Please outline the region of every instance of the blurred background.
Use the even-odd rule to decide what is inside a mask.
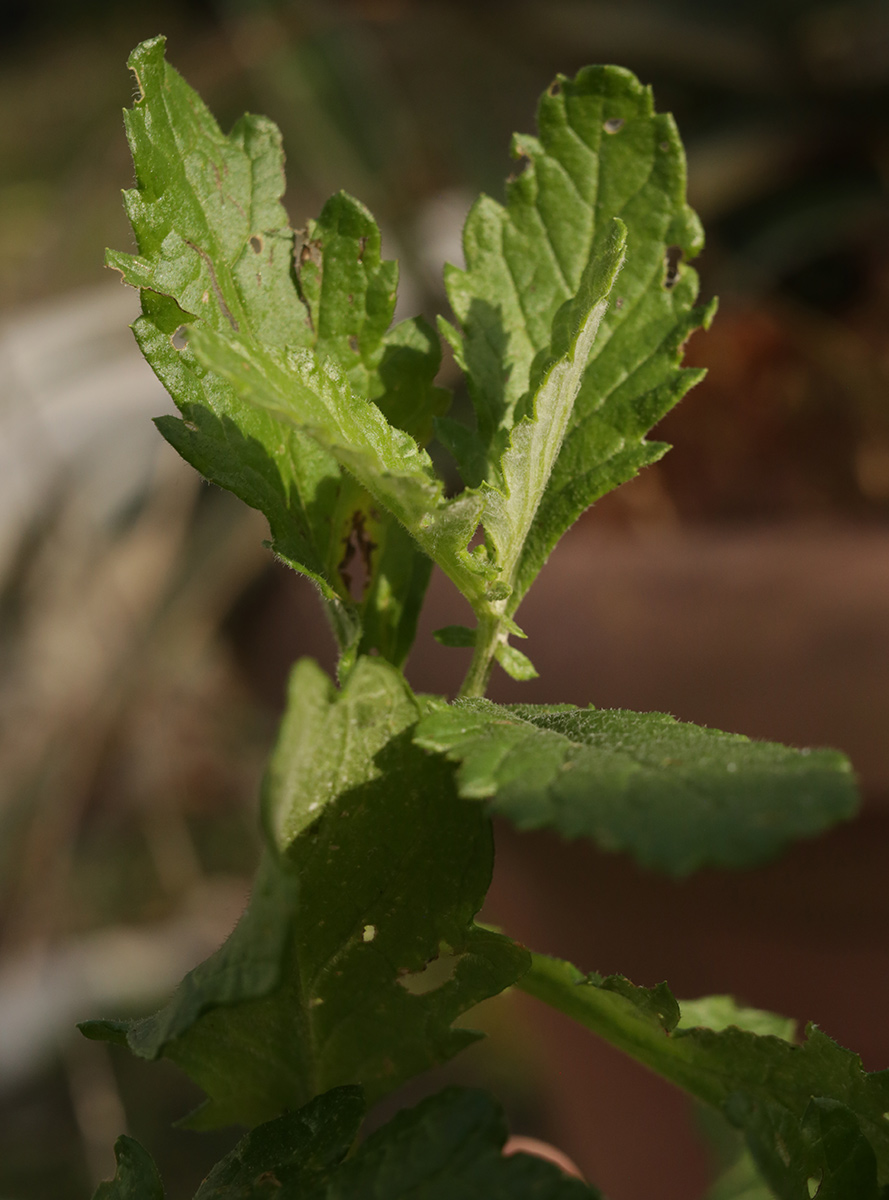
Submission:
[[[187,1196],[233,1138],[184,1133],[170,1127],[198,1098],[174,1067],[140,1063],[76,1035],[76,1019],[149,1010],[228,933],[243,905],[257,853],[256,795],[292,660],[306,653],[332,666],[333,647],[309,585],[270,561],[262,518],[198,480],[155,433],[149,418],[171,408],[128,333],[138,298],[102,269],[104,247],[133,245],[118,194],[133,178],[119,113],[134,95],[125,59],[138,40],[165,32],[171,60],[228,128],[244,109],[268,113],[281,125],[288,157],[288,208],[297,227],[340,187],[366,201],[384,229],[384,253],[402,260],[400,315],[442,310],[441,263],[460,260],[461,221],[479,189],[502,199],[509,133],[532,128],[536,98],[553,77],[592,62],[619,62],[654,86],[657,108],[674,112],[689,153],[689,196],[707,227],[701,293],[722,297],[714,329],[691,340],[688,361],[711,372],[656,431],[676,449],[577,523],[521,611],[540,679],[527,686],[497,679],[494,697],[654,709],[751,735],[845,749],[859,772],[866,801],[861,819],[755,872],[668,882],[586,847],[499,829],[497,874],[486,915],[535,947],[650,986],[666,977],[680,996],[729,990],[747,1002],[815,1021],[875,1069],[889,1066],[886,858],[889,822],[889,6],[861,0],[613,0],[178,0],[177,4],[6,0],[0,45],[0,1200],[81,1200],[113,1169],[112,1142],[125,1127],[158,1157],[171,1197]],[[528,1001],[509,996],[470,1018],[493,1036],[437,1078],[494,1085],[518,1131],[561,1144],[612,1200],[687,1200],[707,1194],[719,1155],[733,1150],[679,1095]],[[463,616],[449,585],[436,578],[408,674],[416,687],[454,692],[466,667],[460,652],[435,646],[428,632]],[[441,376],[465,403],[452,365]]]

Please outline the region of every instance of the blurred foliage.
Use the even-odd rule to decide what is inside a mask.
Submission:
[[[557,71],[571,74],[588,62],[619,62],[653,84],[659,109],[673,110],[689,150],[689,197],[707,228],[708,245],[700,264],[705,299],[719,292],[723,307],[711,333],[690,344],[691,365],[709,365],[711,375],[657,430],[676,450],[601,506],[595,518],[633,527],[679,521],[889,516],[889,6],[865,0],[360,0],[162,0],[145,7],[107,0],[16,2],[4,6],[0,67],[0,315],[102,279],[103,247],[131,244],[118,192],[132,180],[119,114],[134,89],[123,63],[136,42],[163,31],[173,63],[201,93],[226,129],[245,109],[267,113],[282,127],[288,158],[288,207],[295,225],[317,214],[328,194],[343,187],[367,203],[383,227],[386,253],[404,263],[400,317],[442,305],[441,262],[458,256],[462,217],[479,189],[501,197],[512,129],[531,130],[534,99]],[[207,877],[242,876],[253,864],[254,791],[272,734],[283,664],[256,665],[264,627],[296,620],[276,602],[278,575],[260,546],[262,523],[159,459],[149,474],[96,516],[85,498],[95,463],[84,459],[66,470],[17,530],[18,552],[0,566],[0,762],[0,952],[10,962],[28,946],[51,948],[117,922],[156,922],[179,909]],[[184,1102],[166,1075],[157,1085],[118,1062],[78,1057],[69,1044],[37,1076],[0,1095],[0,1197],[85,1197],[90,1174],[110,1172],[110,1146],[123,1102],[133,1133],[152,1146],[176,1194],[193,1185],[180,1133],[160,1131]],[[36,1127],[52,1153],[31,1154]],[[507,1058],[524,1038],[506,1036]]]

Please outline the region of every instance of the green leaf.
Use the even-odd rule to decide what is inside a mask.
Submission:
[[[354,392],[376,402],[391,424],[411,434],[422,447],[431,439],[434,418],[445,413],[449,404],[449,393],[433,384],[442,359],[438,337],[422,317],[404,321],[390,330],[395,308],[398,274],[397,262],[381,260],[381,238],[377,224],[365,206],[342,191],[328,200],[318,220],[309,222],[299,257],[298,282],[309,312],[315,350],[320,359],[330,358],[342,368]]]
[[[790,839],[813,835],[854,813],[858,801],[853,776],[845,756],[830,750],[801,751],[680,722],[665,714],[557,706],[496,705],[486,700],[465,700],[435,711],[422,721],[414,737],[418,744],[460,763],[458,782],[461,796],[488,800],[490,807],[523,829],[549,827],[569,838],[589,836],[605,849],[628,851],[643,865],[681,876],[706,865],[740,867],[773,857]]]
[[[439,644],[450,647],[465,648],[472,648],[475,644],[476,636],[474,630],[462,625],[450,625],[434,631],[433,636]]]
[[[569,1178],[550,1162],[521,1153],[505,1157],[501,1153],[509,1132],[500,1107],[483,1092],[452,1088],[431,1097],[412,1109],[403,1111],[368,1139],[333,1175],[322,1200],[406,1200],[421,1197],[425,1200],[553,1200],[595,1200],[601,1193],[578,1179]]]
[[[225,946],[187,976],[167,1006],[154,1016],[130,1023],[91,1024],[84,1032],[117,1040],[124,1029],[129,1047],[143,1058],[170,1057],[206,1090],[210,1099],[190,1122],[198,1128],[237,1122],[253,1125],[340,1084],[362,1084],[371,1102],[419,1072],[448,1059],[480,1035],[451,1026],[469,1008],[509,986],[528,965],[528,953],[505,937],[472,924],[490,882],[492,859],[491,825],[481,809],[458,800],[451,765],[412,746],[410,733],[421,710],[402,677],[382,660],[361,658],[340,693],[312,661],[298,663],[292,677],[291,700],[266,779],[263,817],[271,846],[246,913]]]
[[[626,227],[616,219],[611,237],[596,259],[592,260],[579,285],[578,292],[556,316],[551,344],[547,348],[548,361],[540,364],[530,385],[531,412],[512,427],[507,448],[501,459],[498,483],[484,488],[486,502],[483,520],[491,556],[501,571],[498,582],[514,589],[516,568],[565,437],[576,398],[608,304],[608,298],[625,258]]]
[[[682,1029],[701,1027],[718,1032],[733,1026],[764,1036],[774,1036],[790,1042],[795,1041],[796,1023],[793,1019],[766,1011],[738,1005],[732,996],[716,994],[693,1000],[683,1000],[677,1028]]]
[[[92,1200],[164,1200],[164,1190],[156,1167],[150,1155],[136,1140],[123,1134],[117,1140],[114,1148],[117,1167],[114,1180],[99,1183]]]
[[[357,1087],[339,1087],[315,1098],[302,1108],[259,1126],[240,1141],[233,1151],[216,1165],[199,1188],[194,1200],[278,1200],[282,1197],[318,1196],[328,1177],[344,1159],[356,1137],[364,1115],[365,1105],[362,1090]]]
[[[228,384],[206,369],[182,343],[181,327],[233,332],[261,346],[301,347],[321,360],[333,360],[365,395],[375,397],[391,421],[422,441],[430,437],[434,417],[446,409],[448,396],[432,382],[440,364],[440,346],[422,317],[389,329],[395,307],[397,264],[381,260],[379,231],[366,209],[343,193],[332,198],[309,228],[294,278],[294,236],[279,198],[285,188],[279,130],[267,119],[245,115],[226,138],[196,93],[164,61],[164,39],[156,38],[139,46],[129,60],[142,94],[125,117],[138,183],[124,198],[140,251],[135,256],[109,252],[107,261],[143,293],[143,314],[133,326],[141,349],[174,399],[184,418],[162,417],[157,424],[168,441],[209,480],[234,492],[268,518],[275,554],[319,584],[342,648],[378,651],[397,666],[405,661],[431,566],[402,528],[344,473],[334,457],[312,439],[244,403]],[[366,587],[356,600],[350,595],[349,559],[359,553]]]
[[[484,598],[492,571],[484,556],[470,554],[466,549],[479,521],[484,503],[482,496],[465,493],[453,500],[445,500],[442,482],[435,475],[431,460],[409,435],[391,426],[377,406],[352,392],[348,380],[330,359],[320,364],[308,351],[282,351],[245,340],[236,334],[222,335],[205,327],[193,333],[189,343],[203,364],[230,383],[244,400],[296,430],[312,437],[358,480],[374,499],[400,522],[429,557],[435,560],[471,601]]]
[[[500,643],[495,652],[495,658],[510,677],[520,681],[527,681],[538,677],[538,672],[529,658],[516,648],[505,643]]]
[[[796,1122],[812,1122],[809,1106],[813,1096],[846,1107],[875,1156],[881,1186],[889,1181],[889,1071],[866,1073],[858,1056],[840,1046],[810,1024],[803,1044],[794,1044],[773,1034],[764,1035],[733,1024],[724,1028],[686,1027],[680,1021],[680,1007],[664,983],[655,989],[638,988],[620,976],[584,975],[569,963],[534,954],[530,971],[520,980],[522,989],[556,1007],[634,1058],[703,1101],[723,1110],[734,1123],[749,1128],[748,1140],[761,1170],[768,1137],[777,1148],[776,1134],[768,1130],[777,1104]],[[779,1197],[798,1194],[777,1190],[774,1173],[763,1172]],[[796,1157],[793,1168],[806,1167],[809,1160]],[[749,1023],[760,1028],[764,1015]],[[697,1001],[698,1014],[707,1010]],[[854,1191],[835,1195],[858,1196]]]
[[[775,1200],[774,1194],[763,1181],[749,1153],[745,1149],[720,1175],[707,1192],[705,1200]]]
[[[590,266],[605,255],[615,216],[625,224],[627,261],[594,343],[561,450],[517,565],[509,610],[512,614],[559,537],[591,503],[664,453],[665,445],[645,442],[647,432],[702,374],[680,369],[682,346],[695,327],[708,323],[714,309],[694,309],[697,275],[682,261],[671,266],[670,247],[692,258],[704,244],[700,224],[685,200],[685,159],[672,117],[654,113],[652,95],[629,71],[614,67],[587,67],[571,80],[560,75],[539,103],[539,139],[516,134],[511,150],[524,169],[508,184],[506,207],[483,195],[470,212],[464,232],[465,270],[446,268],[446,286],[463,333],[442,326],[467,374],[477,420],[477,435],[447,438],[471,471],[487,455],[489,480],[495,481],[506,435],[527,411],[539,360],[549,358],[558,315],[573,301]]]
[[[587,1200],[600,1200],[600,1192],[579,1180],[565,1175],[553,1163],[522,1153],[505,1156],[501,1153],[509,1132],[502,1111],[493,1099],[478,1091],[450,1088],[409,1109],[402,1110],[347,1157],[365,1110],[359,1088],[341,1088],[329,1091],[297,1110],[255,1128],[212,1170],[193,1200],[416,1200]],[[162,1200],[162,1192],[101,1192],[95,1198],[139,1200]],[[132,1139],[122,1139],[148,1160],[147,1154]]]
[[[755,1163],[779,1200],[855,1200],[884,1200],[889,1194],[889,1186],[879,1186],[876,1156],[854,1113],[842,1103],[822,1097],[812,1097],[801,1119],[781,1104],[763,1100],[755,1101],[742,1092],[730,1096],[725,1107],[729,1118],[745,1132]]]

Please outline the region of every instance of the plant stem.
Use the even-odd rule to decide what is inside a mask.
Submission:
[[[337,674],[341,681],[348,675],[354,663],[360,636],[360,627],[355,614],[342,600],[336,597],[331,599],[322,596],[322,603],[337,645],[338,655]]]
[[[487,690],[496,650],[503,638],[502,613],[489,611],[479,614],[474,654],[465,678],[459,692],[459,698],[483,697]]]

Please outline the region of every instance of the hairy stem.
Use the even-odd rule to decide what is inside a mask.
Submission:
[[[488,611],[479,615],[474,654],[465,678],[459,692],[459,698],[483,697],[487,690],[496,651],[504,636],[502,613]]]
[[[331,599],[321,596],[322,604],[337,645],[338,656],[337,675],[341,682],[347,677],[354,665],[361,633],[361,626],[356,612],[337,597]]]

